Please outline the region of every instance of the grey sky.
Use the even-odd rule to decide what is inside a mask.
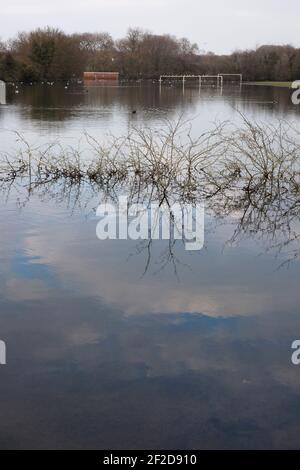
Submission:
[[[238,48],[253,48],[258,45],[271,43],[278,44],[284,44],[289,43],[300,47],[299,21],[300,15],[300,2],[296,0],[253,0],[249,1],[237,0],[79,0],[0,0],[0,16],[1,20],[0,37],[5,40],[15,35],[17,31],[26,30],[49,25],[62,29],[67,32],[100,31],[109,31],[114,38],[122,37],[128,28],[138,26],[149,30],[155,33],[170,33],[180,37],[186,36],[192,41],[198,43],[200,49],[210,50],[219,53],[228,53]]]

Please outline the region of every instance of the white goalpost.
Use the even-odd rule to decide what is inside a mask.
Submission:
[[[159,82],[160,86],[163,82],[163,80],[177,80],[182,82],[183,87],[188,79],[197,79],[199,83],[199,86],[201,86],[208,82],[216,83],[216,86],[222,88],[224,84],[224,78],[227,79],[230,77],[237,77],[237,78],[241,87],[243,80],[243,75],[235,73],[230,74],[228,73],[220,73],[216,75],[160,75]]]
[[[210,80],[215,79],[217,87],[222,87],[223,85],[223,79],[222,75],[161,75],[159,79],[159,82],[161,85],[164,79],[174,80],[178,80],[182,81],[183,86],[185,84],[186,80],[191,79],[198,79],[200,87],[201,86],[207,81]]]
[[[223,78],[224,81],[224,77],[238,77],[240,84],[241,86],[243,81],[243,76],[244,75],[235,73],[231,74],[227,73],[223,74],[225,73],[221,73],[217,75]]]
[[[216,79],[216,83],[217,87],[222,87],[223,85],[223,77],[220,75],[202,75],[200,76],[199,77],[200,83],[201,85],[205,83],[206,80]]]

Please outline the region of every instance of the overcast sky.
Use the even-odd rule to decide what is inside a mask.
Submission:
[[[289,43],[300,47],[299,23],[300,19],[300,0],[203,0],[17,0],[0,0],[0,36],[3,40],[13,36],[19,31],[28,30],[38,27],[51,26],[60,28],[67,32],[102,31],[110,32],[115,39],[124,36],[128,27],[141,27],[156,33],[169,33],[181,37],[186,36],[193,42],[197,42],[200,48],[218,53],[228,53],[238,48],[252,48],[262,44],[284,44]]]

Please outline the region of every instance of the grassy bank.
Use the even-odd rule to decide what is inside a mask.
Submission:
[[[287,88],[291,88],[293,82],[291,81],[259,81],[255,82],[247,82],[244,84],[248,85],[265,86],[276,87]]]

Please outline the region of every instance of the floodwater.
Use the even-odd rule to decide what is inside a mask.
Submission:
[[[96,238],[97,219],[89,207],[62,191],[28,193],[21,183],[1,193],[0,220],[0,339],[6,342],[7,364],[0,367],[0,449],[271,449],[300,449],[300,368],[291,363],[293,341],[300,339],[300,264],[297,255],[300,245],[296,236],[291,248],[283,232],[281,250],[274,248],[274,241],[253,232],[230,243],[235,220],[215,225],[212,217],[206,217],[204,250],[188,253],[182,245],[178,245],[175,258],[166,263],[167,241],[154,242],[148,267],[148,250],[139,247],[136,242],[120,240],[101,241]],[[175,120],[181,115],[192,120],[192,131],[195,136],[210,128],[215,121],[239,121],[238,111],[265,122],[275,122],[279,117],[300,125],[300,109],[291,103],[289,90],[261,87],[206,88],[150,85],[102,86],[89,88],[42,85],[8,87],[6,105],[0,105],[0,152],[14,153],[21,144],[13,130],[20,132],[31,145],[59,142],[64,146],[76,146],[86,132],[100,140],[105,140],[109,134],[124,135],[134,126],[160,127],[163,119]]]

